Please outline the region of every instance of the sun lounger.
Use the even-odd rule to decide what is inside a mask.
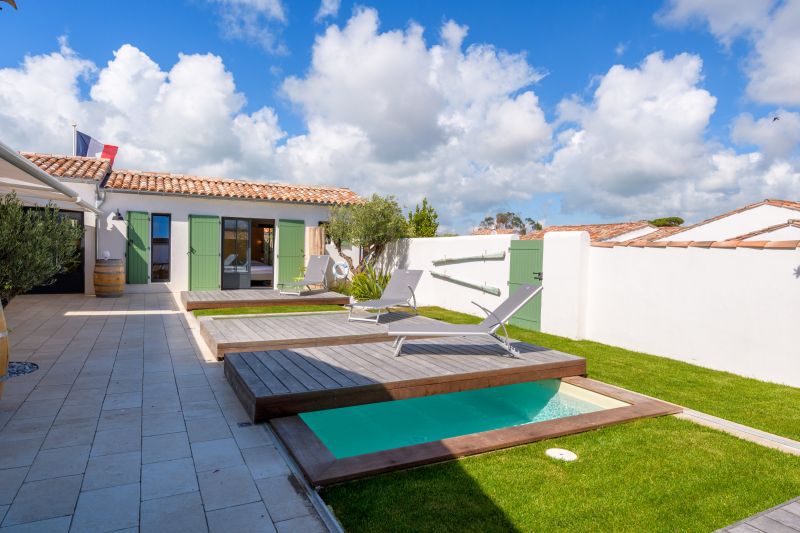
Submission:
[[[381,315],[381,310],[387,310],[391,307],[410,307],[416,314],[416,303],[415,290],[423,273],[422,270],[398,270],[393,271],[391,278],[379,299],[365,301],[348,304],[350,311],[347,321],[364,321],[378,323]],[[377,314],[374,318],[358,317],[352,315],[355,308],[362,309],[377,309]]]
[[[327,272],[331,259],[329,255],[316,255],[310,257],[303,279],[295,282],[280,283],[280,294],[295,295],[302,295],[303,289],[310,290],[311,286],[322,286],[325,290],[327,287]],[[287,287],[295,289],[286,290]]]
[[[394,355],[399,356],[407,337],[473,336],[487,336],[495,340],[512,357],[517,357],[520,353],[510,343],[505,324],[518,311],[527,303],[533,299],[542,289],[542,285],[531,285],[527,284],[521,286],[493,311],[487,309],[474,302],[473,303],[488,315],[480,324],[453,324],[438,322],[427,324],[405,324],[401,322],[389,326],[388,336],[397,337],[394,344],[395,350]],[[497,336],[496,332],[499,327],[503,327],[504,337]]]

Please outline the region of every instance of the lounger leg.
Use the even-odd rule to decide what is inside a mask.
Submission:
[[[507,338],[502,338],[496,335],[492,334],[491,336],[509,355],[509,357],[516,358],[520,356],[520,352],[512,346]]]
[[[395,348],[394,352],[394,356],[396,357],[400,356],[401,351],[405,340],[405,337],[398,337],[395,342],[394,345]]]

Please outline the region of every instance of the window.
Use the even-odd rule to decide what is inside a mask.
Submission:
[[[244,273],[249,271],[249,245],[250,221],[245,219],[223,219],[223,267],[225,273]]]
[[[171,237],[171,215],[167,214],[153,214],[151,217],[151,282],[170,282]]]

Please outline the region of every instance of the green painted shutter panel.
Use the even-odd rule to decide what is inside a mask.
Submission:
[[[214,290],[220,288],[220,249],[221,245],[220,218],[215,216],[195,215],[189,215],[189,222],[189,290]]]
[[[304,266],[305,226],[305,221],[289,220],[279,220],[278,227],[278,285],[284,284],[293,280],[300,275]]]
[[[512,240],[510,247],[510,264],[509,289],[511,294],[523,284],[537,284],[541,282],[543,259],[543,240]],[[535,331],[540,331],[541,327],[541,293],[516,313],[509,323],[516,326]]]
[[[149,215],[145,212],[127,211],[127,284],[147,284],[149,277],[148,272],[149,228]]]

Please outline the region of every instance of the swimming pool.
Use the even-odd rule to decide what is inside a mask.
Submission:
[[[553,379],[391,401],[301,413],[300,417],[336,459],[344,458],[436,441],[449,438],[584,414],[630,405],[621,401]]]

